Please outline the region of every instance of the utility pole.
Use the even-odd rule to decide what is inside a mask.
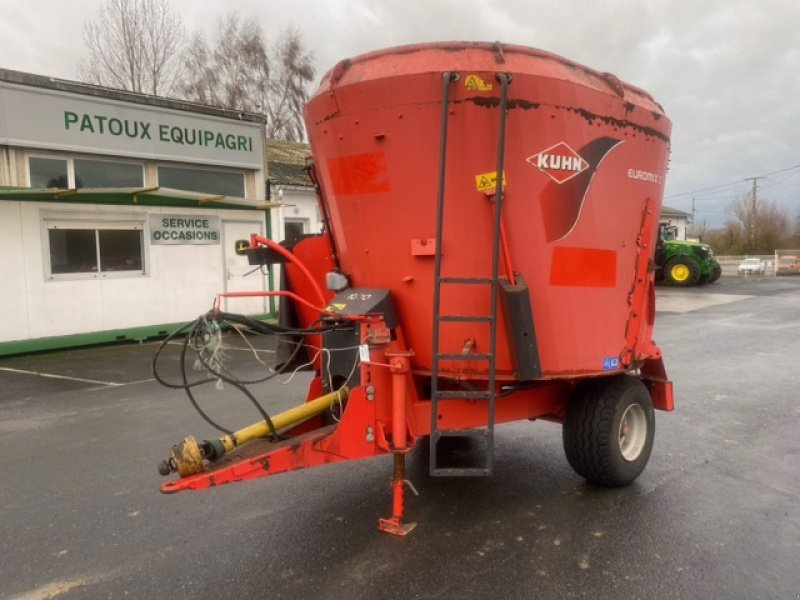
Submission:
[[[693,196],[692,201],[692,238],[696,238],[697,237],[696,232],[696,214],[695,203],[695,199]]]
[[[757,204],[758,180],[765,179],[767,178],[764,176],[756,176],[758,177],[746,178],[745,177],[745,181],[752,181],[751,203],[751,207],[754,214],[756,213]]]
[[[757,207],[758,180],[767,178],[763,176],[756,176],[758,177],[745,178],[745,181],[752,181],[751,204],[751,208],[749,217],[750,241],[750,249],[751,251],[755,250],[755,243]]]

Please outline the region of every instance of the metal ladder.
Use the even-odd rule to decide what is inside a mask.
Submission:
[[[504,177],[505,131],[507,104],[507,89],[511,79],[510,74],[498,73],[496,78],[501,85],[497,165],[497,176],[493,223],[491,276],[487,278],[459,277],[442,277],[443,234],[445,213],[445,184],[450,83],[459,79],[458,73],[444,72],[443,79],[440,150],[435,248],[432,353],[431,399],[430,474],[434,476],[459,476],[492,475],[494,460],[494,438],[497,322],[498,304],[498,277],[500,253],[500,238]],[[472,322],[489,324],[490,347],[488,353],[442,353],[440,346],[441,325],[448,322]],[[441,288],[447,285],[488,286],[490,295],[490,313],[486,315],[441,315]],[[486,401],[487,421],[485,426],[472,429],[442,429],[438,427],[439,401],[448,399],[473,399]],[[487,390],[440,390],[439,366],[441,361],[456,362],[485,361],[488,367]],[[485,461],[483,466],[455,467],[440,467],[438,460],[438,443],[443,438],[462,438],[479,440],[485,445]]]

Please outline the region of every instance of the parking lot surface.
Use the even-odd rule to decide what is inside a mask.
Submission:
[[[519,422],[497,428],[495,476],[477,479],[429,478],[424,456],[411,457],[409,477],[421,494],[408,500],[407,514],[420,525],[408,538],[395,538],[377,532],[377,519],[390,512],[390,457],[342,464],[196,492],[162,496],[156,466],[171,445],[189,434],[208,438],[216,433],[191,409],[183,392],[160,387],[152,378],[150,363],[156,344],[111,346],[0,359],[0,598],[349,598],[798,598],[800,594],[800,401],[800,278],[725,279],[711,286],[688,289],[659,288],[656,332],[676,394],[676,411],[657,414],[656,440],[649,466],[633,485],[618,490],[590,486],[571,471],[563,455],[560,426],[543,422]],[[204,407],[227,426],[238,427],[259,419],[252,407],[232,390],[210,387],[198,395]],[[302,373],[286,385],[273,383],[255,388],[271,412],[302,402],[308,377]],[[230,338],[229,360],[252,359],[253,350]],[[165,368],[173,377],[176,352],[172,347]],[[268,357],[269,342],[256,340],[259,356]]]

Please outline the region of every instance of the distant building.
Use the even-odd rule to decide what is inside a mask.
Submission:
[[[690,213],[662,205],[660,222],[664,223],[668,223],[677,227],[677,239],[683,240],[687,240],[687,232],[691,217],[691,213]]]
[[[281,211],[283,228],[286,238],[292,239],[304,234],[320,233],[322,226],[322,221],[317,203],[315,190],[307,169],[307,159],[311,151],[307,144],[275,140],[270,140],[267,149],[267,156],[269,172],[269,186],[271,199],[285,205]]]

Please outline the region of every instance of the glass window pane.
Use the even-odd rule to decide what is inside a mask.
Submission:
[[[159,186],[164,187],[210,194],[216,194],[237,197],[244,197],[244,174],[224,171],[179,168],[162,166],[158,168],[159,180]]]
[[[51,274],[97,272],[96,234],[95,230],[84,230],[49,229]]]
[[[142,271],[142,232],[138,230],[98,230],[99,239],[101,271]]]
[[[142,164],[118,162],[75,159],[74,163],[76,187],[98,188],[107,187],[143,187],[143,169]]]
[[[29,157],[30,181],[30,186],[36,188],[68,188],[67,165],[67,160],[33,157]]]

